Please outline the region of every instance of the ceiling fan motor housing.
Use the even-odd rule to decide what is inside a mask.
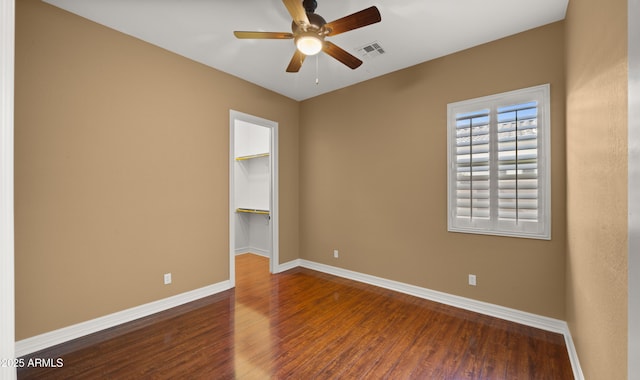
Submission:
[[[309,25],[305,25],[305,26],[299,25],[292,21],[292,30],[294,34],[307,31],[308,32],[315,32],[319,34],[326,34],[323,30],[324,25],[328,22],[321,16],[317,14],[313,13],[306,13],[309,21]],[[304,28],[306,27],[306,31]]]

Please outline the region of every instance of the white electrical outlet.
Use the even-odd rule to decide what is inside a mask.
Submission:
[[[469,285],[474,286],[476,286],[476,275],[472,274],[469,274],[468,277],[468,281]]]
[[[335,258],[339,258],[339,252],[336,248],[333,252],[334,259]]]
[[[164,284],[166,285],[171,284],[172,280],[172,276],[171,273],[165,273],[164,276]]]

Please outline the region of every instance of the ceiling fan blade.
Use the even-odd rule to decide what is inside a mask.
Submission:
[[[296,49],[292,58],[286,70],[286,72],[294,73],[299,71],[306,57],[307,56],[302,53]]]
[[[249,31],[234,31],[235,36],[240,39],[293,39],[293,33],[281,32],[271,32]]]
[[[332,36],[369,25],[376,23],[381,21],[381,16],[377,7],[373,6],[363,10],[325,24],[325,28],[330,28],[331,32],[327,36]]]
[[[341,62],[352,69],[359,67],[363,62],[359,59],[336,45],[328,41],[324,41],[323,51],[337,60]]]
[[[305,10],[300,0],[282,0],[293,20],[297,25],[309,25],[310,23]]]

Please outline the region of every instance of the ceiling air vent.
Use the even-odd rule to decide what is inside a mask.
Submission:
[[[376,41],[369,44],[360,47],[356,49],[360,56],[364,58],[374,58],[380,55],[385,54],[385,51],[380,44]]]

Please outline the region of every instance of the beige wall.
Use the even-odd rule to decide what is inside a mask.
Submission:
[[[314,261],[564,320],[565,232],[565,96],[563,23],[559,22],[419,65],[302,102],[300,142],[301,214],[301,258]],[[448,103],[546,83],[551,83],[552,119],[552,241],[447,233],[447,157],[446,112]],[[478,287],[467,286],[467,276],[470,272],[477,275]],[[340,259],[332,258],[333,249],[340,249]]]
[[[280,174],[280,256],[282,263],[298,257],[298,136],[299,106],[297,102],[65,12],[36,0],[16,1],[16,67],[15,124],[16,336],[18,340],[229,279],[228,194],[229,108],[279,122]],[[164,287],[161,275],[172,271],[174,284]]]
[[[567,318],[586,379],[626,379],[627,359],[627,0],[619,0],[604,2],[596,0],[570,1],[566,20],[567,108],[567,188],[568,246],[567,269]]]

